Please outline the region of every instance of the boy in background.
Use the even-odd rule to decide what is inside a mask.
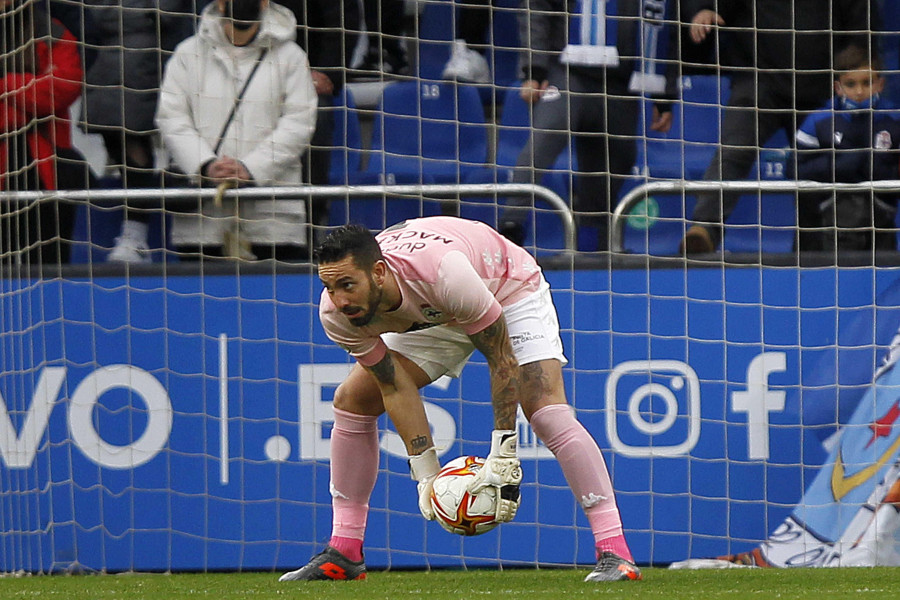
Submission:
[[[879,58],[856,46],[849,46],[835,56],[834,97],[820,110],[808,116],[796,134],[798,179],[832,183],[853,183],[869,181],[898,179],[900,159],[900,114],[881,94],[885,84]],[[871,192],[843,192],[834,194],[820,205],[820,216],[824,231],[823,248],[830,251],[859,250],[895,250],[897,246],[894,219],[898,199],[896,194],[875,194]]]

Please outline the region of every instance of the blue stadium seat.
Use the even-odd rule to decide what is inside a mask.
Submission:
[[[366,173],[386,176],[390,175],[422,179],[429,175],[437,183],[456,183],[462,181],[467,173],[484,166],[487,156],[487,129],[482,104],[477,90],[470,86],[442,83],[420,82],[402,82],[386,87],[373,124],[373,140]]]
[[[756,252],[760,249],[768,253],[783,253],[792,251],[796,221],[796,203],[793,194],[778,194],[769,193],[760,195],[752,194],[743,195],[728,220],[724,242],[724,249],[734,252]],[[768,140],[761,152],[759,161],[754,165],[749,176],[750,180],[771,181],[786,180],[786,163],[791,152],[787,135],[780,130],[772,139]]]
[[[506,89],[503,95],[503,104],[498,125],[497,137],[496,164],[500,166],[514,166],[521,151],[527,142],[531,133],[531,107],[520,97],[519,93],[521,82],[515,82]]]
[[[335,99],[335,103],[332,109],[334,116],[334,134],[329,175],[330,183],[338,185],[346,185],[360,172],[363,149],[359,114],[352,93],[348,88],[344,87],[341,92]]]
[[[646,165],[647,172],[652,178],[701,179],[716,149],[719,139],[719,125],[721,117],[721,107],[727,102],[729,95],[728,79],[715,76],[691,76],[682,78],[682,102],[673,104],[673,126],[666,134],[650,131],[652,101],[645,102],[644,120],[639,126],[638,165]]]
[[[386,197],[381,194],[371,197],[336,199],[330,203],[329,224],[335,226],[351,223],[360,224],[377,231],[393,224],[407,219],[444,214],[444,208],[455,208],[436,200],[431,200],[415,197]],[[434,184],[434,179],[429,176],[422,177],[410,174],[390,174],[383,176],[377,174],[363,173],[356,178],[355,185],[417,184]]]

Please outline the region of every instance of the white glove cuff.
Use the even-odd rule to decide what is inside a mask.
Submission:
[[[439,472],[441,467],[437,457],[436,449],[431,447],[419,455],[411,456],[408,461],[412,479],[421,482],[433,477]]]
[[[492,435],[491,444],[490,457],[505,458],[517,458],[517,431],[513,430],[493,430]]]

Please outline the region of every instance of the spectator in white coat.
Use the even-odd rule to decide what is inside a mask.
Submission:
[[[239,185],[297,185],[301,183],[300,158],[308,148],[315,126],[317,98],[306,54],[295,42],[296,20],[290,10],[267,0],[216,0],[203,10],[197,34],[180,43],[166,67],[156,120],[174,166],[203,184],[218,185],[229,180]],[[239,236],[251,244],[253,253],[259,257],[300,258],[306,242],[305,202],[300,199],[240,201]],[[180,249],[214,255],[221,251],[224,239],[234,230],[233,210],[206,205],[201,214],[178,214],[173,220],[171,242]]]

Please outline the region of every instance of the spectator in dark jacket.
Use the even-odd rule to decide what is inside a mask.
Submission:
[[[849,46],[835,57],[836,79],[834,83],[835,96],[823,108],[808,117],[796,134],[798,178],[823,182],[850,183],[900,179],[900,115],[892,105],[881,97],[885,84],[879,59],[855,46]],[[823,224],[827,227],[823,246],[829,250],[896,250],[896,233],[893,225],[898,197],[894,194],[874,194],[861,192],[846,192],[832,195],[820,204]]]
[[[80,2],[76,3],[69,0],[34,0],[39,4],[42,10],[52,18],[57,20],[80,42],[79,46],[83,60],[83,69],[86,73],[96,56],[94,48],[98,39],[93,35],[94,27],[90,15],[84,15],[84,8]]]
[[[2,54],[2,78],[0,114],[0,188],[4,191],[28,191],[66,189],[83,189],[87,184],[87,165],[72,147],[69,108],[81,93],[83,73],[76,38],[57,20],[48,15],[42,3],[14,0],[0,0],[0,50]],[[34,206],[14,205],[4,202],[0,206],[0,253],[26,264],[52,264],[66,262],[74,217],[73,206],[63,202],[42,202]]]
[[[527,102],[534,105],[532,137],[519,156],[513,179],[517,183],[531,183],[540,179],[539,173],[551,167],[561,152],[574,140],[579,172],[573,205],[579,224],[596,228],[599,233],[598,250],[608,248],[608,217],[618,198],[619,191],[635,162],[637,126],[641,94],[648,93],[660,98],[675,98],[675,76],[664,77],[669,46],[665,41],[666,2],[659,0],[619,0],[613,12],[611,4],[579,3],[574,0],[529,0],[523,16],[526,45],[521,96]],[[515,243],[523,244],[527,212],[520,209],[506,209],[500,227],[501,233]],[[655,105],[651,129],[665,132],[672,126],[670,103]],[[582,24],[596,32],[592,39],[581,39]],[[521,199],[510,199],[510,204],[521,206]]]
[[[298,27],[297,43],[307,52],[318,99],[316,127],[309,150],[303,158],[304,180],[313,185],[328,185],[334,132],[334,97],[339,95],[346,81],[347,69],[350,65],[360,30],[360,12],[357,0],[280,0],[280,4],[291,10],[297,19]],[[316,229],[327,226],[329,221],[329,200],[325,198],[312,198],[310,205],[310,222]]]
[[[164,65],[176,45],[194,32],[192,4],[186,0],[87,0],[85,10],[93,24],[93,35],[97,39],[96,58],[87,73],[84,100],[86,131],[101,134],[111,163],[121,172],[123,188],[159,188],[160,180],[154,169],[153,135],[157,132],[154,120]],[[150,262],[147,242],[148,212],[139,210],[128,210],[114,248],[107,258],[116,262]]]
[[[869,32],[875,28],[878,13],[870,0],[682,0],[682,17],[690,23],[690,38],[694,44],[706,44],[720,53],[715,59],[731,76],[731,94],[722,119],[720,145],[703,178],[712,181],[745,179],[757,158],[759,149],[780,129],[792,137],[804,115],[820,107],[832,93],[832,53],[852,43],[869,48]],[[693,215],[694,225],[687,232],[680,251],[689,254],[713,252],[722,238],[721,226],[736,206],[739,194],[700,193]],[[815,225],[818,219],[816,206],[801,201],[798,207],[798,225],[803,228]],[[807,249],[805,233],[801,231],[799,246]]]
[[[362,0],[363,18],[366,26],[368,50],[356,69],[362,77],[404,76],[409,74],[409,69],[404,38],[407,36],[405,10],[405,0]]]

